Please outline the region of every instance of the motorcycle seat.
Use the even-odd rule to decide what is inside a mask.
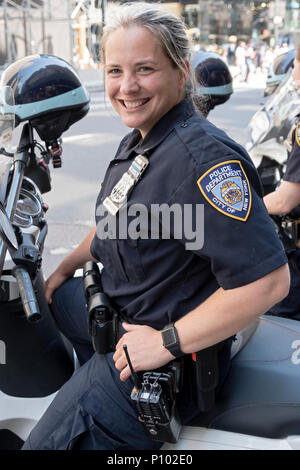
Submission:
[[[188,425],[197,426],[257,436],[277,439],[300,434],[300,322],[288,319],[264,315],[260,319],[254,332],[243,347],[234,356],[231,363],[231,369],[217,398],[215,408],[209,412],[202,413]]]
[[[231,351],[231,360],[244,348],[252,336],[255,332],[259,324],[259,320],[257,320],[251,324],[247,327],[239,332],[235,335],[235,339],[232,344]]]

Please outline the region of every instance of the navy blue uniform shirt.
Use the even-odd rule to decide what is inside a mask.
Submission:
[[[291,182],[300,183],[300,142],[299,135],[300,137],[299,125],[299,121],[298,124],[293,132],[292,139],[292,149],[288,158],[286,167],[286,171],[282,180]]]
[[[102,279],[104,291],[114,300],[121,310],[133,323],[144,324],[160,329],[171,321],[175,321],[195,308],[219,288],[232,289],[257,280],[286,263],[286,256],[263,203],[261,185],[255,168],[245,150],[193,109],[189,101],[183,100],[167,113],[142,140],[139,130],[134,130],[122,140],[114,160],[109,164],[96,205],[97,232],[91,246],[92,255],[104,265]],[[197,229],[205,234],[203,246],[187,250],[186,244],[189,240],[183,231],[182,239],[177,239],[172,231],[170,239],[105,239],[103,226],[99,231],[99,223],[105,217],[97,215],[105,198],[110,195],[113,188],[138,154],[146,155],[150,163],[129,197],[128,208],[134,204],[142,204],[148,208],[155,204],[203,207],[203,224]],[[196,227],[196,211],[193,215],[193,227]]]

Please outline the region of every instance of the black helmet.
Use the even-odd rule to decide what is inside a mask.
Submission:
[[[232,77],[229,69],[226,63],[218,54],[204,51],[199,51],[193,55],[191,62],[192,69],[194,70],[196,80],[199,85],[197,88],[196,104],[201,113],[206,116],[215,106],[225,103],[233,92]]]
[[[20,122],[29,120],[38,133],[41,139],[48,143],[55,140],[74,123],[86,115],[89,109],[89,97],[87,91],[82,85],[78,76],[70,64],[58,57],[47,55],[32,55],[19,60],[10,65],[3,73],[1,77],[1,86],[10,86],[13,90],[15,102],[15,117],[16,127]]]
[[[268,96],[272,94],[276,89],[283,81],[289,69],[293,67],[294,60],[296,56],[296,50],[294,49],[283,53],[277,56],[270,67],[266,83],[266,87],[264,91],[264,96]]]

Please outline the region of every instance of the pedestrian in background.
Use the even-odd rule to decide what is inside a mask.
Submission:
[[[239,70],[240,81],[245,81],[246,77],[247,66],[246,65],[246,59],[245,42],[241,41],[237,47],[235,53],[235,63]]]

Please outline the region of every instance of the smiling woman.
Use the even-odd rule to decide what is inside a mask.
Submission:
[[[158,5],[134,2],[117,6],[113,15],[107,19],[102,45],[107,93],[113,106],[125,124],[133,130],[122,139],[115,157],[108,166],[96,204],[96,226],[76,249],[64,259],[46,283],[46,293],[59,328],[72,342],[82,366],[60,391],[24,445],[24,449],[158,449],[166,439],[172,443],[179,437],[179,419],[185,423],[213,407],[215,398],[229,370],[232,335],[246,327],[278,300],[287,295],[289,279],[284,252],[263,204],[258,176],[247,152],[197,112],[193,104],[191,69],[189,63],[189,39],[183,23]],[[95,353],[87,329],[87,313],[81,278],[73,278],[75,270],[91,259],[102,262],[101,285],[117,311],[117,322],[109,322],[111,343],[104,352],[107,336],[96,350],[105,354]],[[149,386],[145,386],[145,392],[133,390],[132,371],[139,373],[141,379],[156,377],[151,393],[155,401],[160,396],[159,406],[149,407]],[[205,354],[205,363],[202,386],[195,388],[194,363],[190,354],[196,352],[201,366]],[[156,220],[154,233],[148,223],[142,234],[141,224],[132,219],[132,208],[146,209],[145,222]],[[190,234],[198,235],[204,231],[204,243],[188,243]],[[121,230],[105,230],[109,220]],[[170,216],[175,207],[180,215],[179,219]],[[181,383],[174,408],[175,387]],[[166,394],[166,373],[171,394]],[[197,214],[201,214],[201,224],[197,224]],[[99,330],[104,331],[100,316]],[[157,215],[158,206],[165,209]],[[143,420],[137,416],[144,411]],[[133,222],[136,230],[130,231]]]
[[[116,14],[106,26],[105,33],[102,40],[102,59],[105,66],[105,76],[107,93],[113,106],[127,126],[139,129],[143,138],[159,119],[191,92],[193,80],[188,60],[190,55],[189,40],[182,27],[181,21],[174,19],[172,25],[173,31],[169,30],[163,22],[169,15],[163,10],[157,10],[145,7],[142,13],[138,5],[134,15],[129,9],[121,15]],[[177,43],[173,40],[171,32],[176,33]]]
[[[127,28],[120,28],[110,34],[106,42],[105,59],[106,91],[113,106],[127,126],[139,129],[143,139],[158,120],[183,99],[186,78],[181,70],[173,65],[163,52],[160,42],[150,31],[142,27],[133,25]]]

